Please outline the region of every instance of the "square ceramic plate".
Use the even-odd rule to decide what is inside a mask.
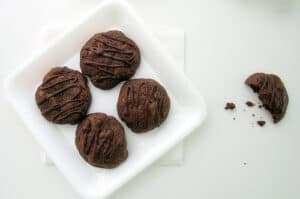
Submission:
[[[127,3],[121,0],[104,1],[76,25],[71,28],[54,41],[45,49],[11,75],[6,82],[7,97],[17,112],[31,131],[33,135],[41,145],[65,177],[84,198],[102,198],[107,196],[143,170],[185,137],[201,124],[206,114],[204,100],[184,74],[180,72],[176,64],[159,42],[143,24],[141,20]],[[133,78],[152,78],[164,85],[171,99],[171,108],[168,118],[159,128],[143,134],[135,134],[124,126],[128,145],[129,157],[125,162],[115,169],[102,169],[91,166],[81,159],[74,143],[76,125],[58,125],[50,123],[42,117],[36,105],[34,96],[35,90],[40,83],[43,76],[51,67],[64,65],[79,70],[79,51],[85,42],[96,33],[106,31],[111,29],[119,29],[135,41],[141,50],[142,62],[137,72]],[[116,110],[116,104],[121,84],[107,92],[96,88],[89,82],[93,99],[89,112],[104,112],[118,118]]]

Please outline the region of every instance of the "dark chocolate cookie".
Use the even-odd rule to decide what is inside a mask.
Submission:
[[[258,93],[258,96],[261,101],[263,105],[272,115],[272,116],[274,123],[276,123],[280,121],[284,116],[288,105],[289,99],[286,89],[283,83],[280,78],[276,75],[272,74],[259,73],[255,73],[250,76],[246,79],[245,83],[253,89],[253,91]]]
[[[103,89],[108,89],[112,88],[122,81],[129,79],[134,74],[140,63],[140,53],[139,49],[136,44],[132,40],[127,37],[120,31],[115,30],[102,33],[95,34],[92,38],[88,40],[81,50],[80,55],[80,66],[83,73],[91,78],[92,83],[97,87]]]
[[[111,116],[109,116],[103,113],[94,113],[87,116],[78,126],[76,132],[75,144],[81,156],[90,164],[97,167],[108,168],[113,168],[117,166],[127,159],[128,153],[127,148],[127,144],[124,129],[118,120]]]
[[[90,104],[91,98],[90,92],[87,83],[86,79],[80,72],[70,69],[66,67],[53,67],[44,77],[42,83],[37,89],[35,95],[36,102],[43,116],[48,120],[55,123],[62,124],[74,124],[78,122],[85,116]]]
[[[170,100],[168,95],[166,91],[159,83],[154,80],[150,79],[134,79],[126,82],[122,87],[120,91],[117,107],[118,112],[119,116],[127,125],[132,131],[137,132],[145,132],[159,126],[164,122],[168,115],[170,107]]]

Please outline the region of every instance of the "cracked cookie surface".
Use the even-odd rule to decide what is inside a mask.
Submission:
[[[168,95],[165,89],[156,81],[152,79],[133,79],[126,82],[122,87],[120,91],[117,107],[118,112],[119,116],[127,125],[131,130],[137,133],[144,132],[151,130],[159,126],[164,122],[168,115],[170,107],[170,100]]]
[[[91,100],[91,96],[90,91],[87,85],[87,81],[85,77],[79,72],[75,70],[70,69],[67,67],[53,67],[44,77],[42,83],[37,89],[35,95],[36,102],[43,116],[49,121],[60,124],[74,124],[78,122],[85,116],[88,109],[90,105]]]
[[[128,79],[135,74],[137,69],[140,64],[140,53],[139,49],[134,41],[129,38],[123,33],[120,31],[115,30],[96,34],[88,40],[81,50],[80,55],[80,65],[82,73],[88,76],[96,87],[103,89],[110,89],[117,85],[120,82]]]
[[[117,120],[112,116],[107,115],[103,113],[92,113],[87,116],[78,126],[76,132],[75,144],[82,158],[92,165],[97,167],[108,168],[112,168],[116,167],[120,164],[127,159],[128,154],[127,147],[127,143],[124,131],[124,129],[118,120]]]

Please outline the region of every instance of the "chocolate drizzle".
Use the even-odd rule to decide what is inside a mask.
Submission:
[[[89,97],[89,92],[84,79],[79,72],[69,69],[65,67],[57,67],[52,70],[53,72],[49,72],[41,85],[38,89],[36,93],[36,99],[37,103],[40,108],[42,113],[46,118],[55,123],[75,123],[75,121],[68,121],[69,116],[70,117],[80,118],[84,116],[87,110],[90,101]],[[81,96],[87,96],[86,100]],[[81,80],[78,79],[81,78]]]
[[[135,72],[140,62],[140,57],[139,50],[133,41],[126,37],[122,32],[118,31],[109,31],[109,32],[97,34],[89,40],[81,50],[81,63],[80,65],[83,73],[91,77],[91,79],[94,85],[100,88],[107,89],[111,88],[121,81],[125,80],[131,77]]]
[[[147,79],[138,79],[134,80],[131,80],[124,84],[121,90],[119,98],[118,107],[118,112],[121,118],[133,131],[138,132],[142,132],[150,130],[160,125],[164,121],[168,114],[170,104],[168,95],[163,87],[153,80]]]
[[[107,168],[111,168],[116,166],[126,159],[128,153],[126,148],[127,146],[123,127],[121,125],[116,119],[112,117],[102,113],[94,113],[87,116],[79,125],[76,132],[76,145],[82,157],[86,160],[91,164],[95,166],[103,167]]]
[[[274,123],[276,123],[280,121],[283,117],[286,111],[289,99],[288,100],[288,95],[285,87],[283,83],[279,77],[273,74],[255,73],[247,78],[246,83],[248,85],[253,89],[253,91],[258,93],[259,98],[266,109],[269,110],[272,115]]]

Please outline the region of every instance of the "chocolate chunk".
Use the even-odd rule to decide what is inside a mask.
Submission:
[[[226,104],[226,105],[224,109],[228,110],[226,109],[228,109],[232,110],[236,108],[234,107],[236,107],[234,103],[230,102],[229,102],[227,103]]]
[[[287,92],[285,87],[283,83],[280,78],[276,75],[272,74],[259,73],[255,73],[247,78],[245,82],[245,83],[253,89],[253,91],[258,93],[258,96],[261,101],[263,105],[272,115],[272,116],[274,123],[276,123],[280,121],[284,116],[285,115],[289,100]]]
[[[248,100],[245,104],[249,107],[253,107],[255,104],[253,102],[249,101]]]
[[[41,85],[37,89],[35,95],[36,102],[43,116],[48,120],[54,123],[63,124],[69,123],[70,124],[74,124],[78,122],[85,116],[88,109],[91,101],[91,97],[87,82],[84,76],[80,72],[70,69],[66,67],[55,67],[50,70],[44,77]]]
[[[154,128],[160,126],[164,122],[168,115],[170,107],[170,100],[168,95],[165,89],[159,83],[154,80],[150,79],[134,79],[126,82],[122,87],[120,91],[117,107],[119,116],[127,125],[132,131],[139,133],[148,131]]]
[[[94,113],[87,116],[78,126],[76,132],[75,144],[81,156],[85,160],[90,164],[97,167],[108,168],[113,168],[117,166],[127,159],[128,154],[127,147],[127,143],[124,131],[124,129],[118,120],[116,120],[113,116],[109,116],[103,113]]]
[[[267,123],[265,121],[261,120],[256,122],[258,123],[257,124],[260,126],[263,126]]]
[[[86,43],[81,50],[80,55],[80,66],[83,73],[84,74],[91,78],[92,83],[97,87],[103,89],[109,89],[114,87],[120,82],[128,79],[135,74],[137,69],[140,64],[140,51],[135,42],[126,36],[120,31],[113,30],[115,31],[110,31],[96,34],[91,38]]]

